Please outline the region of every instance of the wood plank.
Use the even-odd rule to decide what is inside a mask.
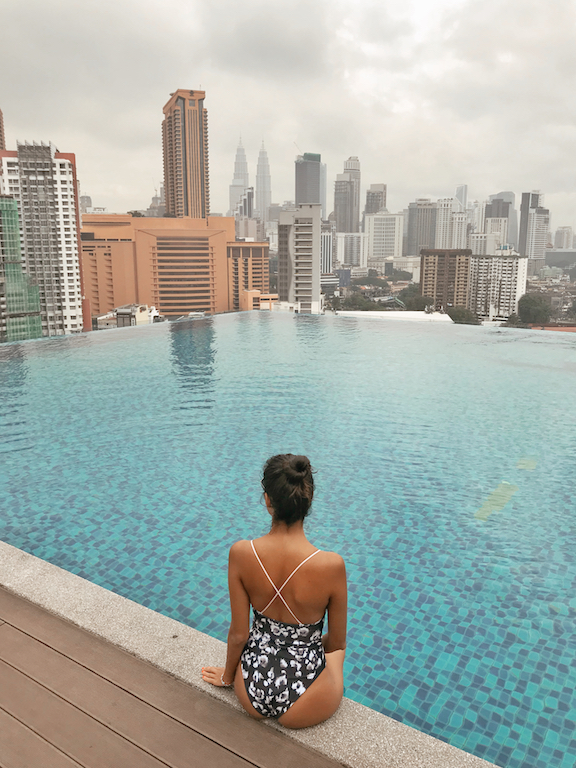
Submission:
[[[0,629],[0,658],[8,664],[146,752],[176,768],[189,768],[191,754],[204,758],[208,765],[210,758],[214,759],[217,749],[213,742],[115,685],[45,645],[5,623]],[[243,759],[230,756],[229,764],[248,766]]]
[[[115,765],[124,768],[165,768],[169,764],[154,757],[94,720],[6,663],[0,660],[0,708],[22,722],[51,744],[87,768],[110,768]],[[229,768],[246,768],[246,762],[206,740],[209,747],[204,754],[199,754],[200,764]]]
[[[134,695],[158,708],[166,714],[236,753],[260,768],[301,768],[304,764],[308,768],[340,768],[342,764],[302,745],[285,735],[267,727],[194,687],[172,677],[166,673],[99,638],[0,587],[0,616],[13,626],[41,641],[106,679],[112,681]]]
[[[78,768],[80,764],[65,755],[7,713],[0,709],[0,768],[29,768],[33,766],[39,768]]]

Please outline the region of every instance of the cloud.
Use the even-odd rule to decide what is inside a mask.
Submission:
[[[0,45],[0,67],[11,75],[3,79],[0,100],[10,146],[18,139],[53,141],[61,150],[76,152],[83,189],[96,203],[119,211],[146,206],[162,175],[160,129],[163,106],[176,88],[205,88],[209,120],[212,209],[226,211],[237,139],[241,131],[254,181],[257,152],[263,137],[270,157],[274,200],[293,198],[293,162],[298,150],[320,152],[328,165],[329,188],[347,156],[360,156],[364,183],[387,182],[391,209],[401,209],[417,196],[450,196],[456,184],[468,183],[470,195],[481,199],[502,188],[524,191],[537,187],[548,193],[563,223],[573,223],[573,176],[569,161],[576,149],[573,79],[576,70],[575,7],[571,0],[551,0],[545,6],[532,0],[450,0],[393,2],[389,0],[292,0],[246,0],[241,4],[227,0],[87,0],[81,4],[67,0],[47,4],[36,0],[4,0]]]

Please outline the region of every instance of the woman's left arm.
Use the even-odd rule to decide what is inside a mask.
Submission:
[[[226,667],[202,667],[202,679],[217,686],[222,686],[222,679],[226,685],[233,684],[240,657],[249,636],[249,621],[250,601],[241,579],[240,573],[241,551],[243,542],[236,542],[230,549],[229,557],[228,576],[231,613],[231,622],[228,635]]]

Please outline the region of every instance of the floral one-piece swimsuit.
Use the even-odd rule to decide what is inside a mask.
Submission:
[[[248,696],[254,708],[265,717],[280,717],[298,699],[325,668],[325,656],[322,640],[323,618],[315,624],[302,624],[287,604],[281,592],[293,575],[312,557],[321,550],[316,550],[297,567],[278,590],[263,565],[251,540],[252,549],[266,576],[275,590],[275,596],[261,612],[254,609],[254,618],[249,637],[240,659],[242,674]],[[271,619],[263,614],[278,596],[298,623],[292,624]]]

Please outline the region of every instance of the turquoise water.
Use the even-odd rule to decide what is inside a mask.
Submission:
[[[346,558],[350,587],[350,616],[345,695],[506,768],[573,768],[576,758],[576,415],[575,402],[576,338],[569,334],[330,317],[308,317],[263,313],[240,314],[0,346],[0,539],[223,640],[227,630],[226,552],[233,540],[263,535],[269,519],[259,495],[260,468],[268,455],[288,451],[308,454],[317,470],[317,493],[307,530],[315,545],[340,552]]]

